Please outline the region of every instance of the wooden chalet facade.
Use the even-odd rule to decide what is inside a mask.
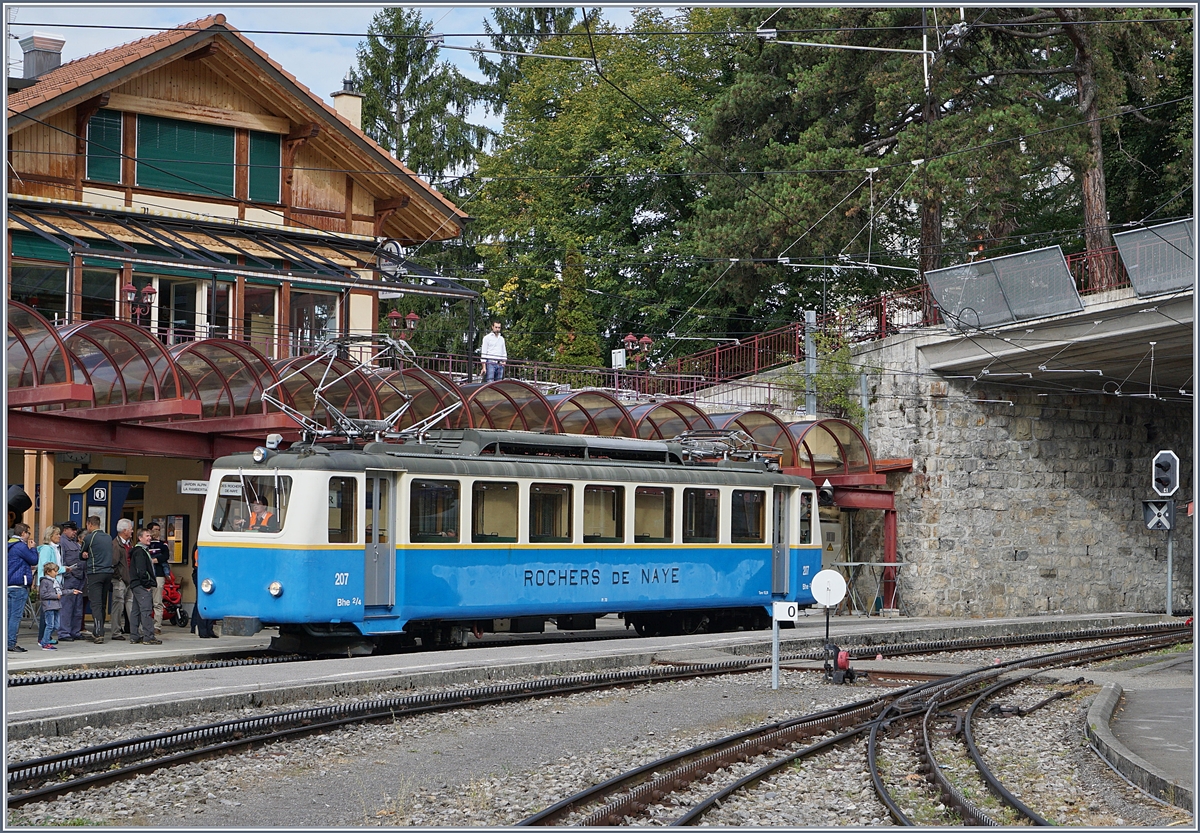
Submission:
[[[27,76],[42,67],[36,78],[10,80],[8,103],[8,298],[30,305],[59,326],[101,318],[130,318],[132,312],[166,345],[215,336],[246,342],[272,360],[301,354],[326,335],[376,331],[378,324],[379,250],[385,238],[407,245],[455,238],[468,217],[359,129],[360,98],[350,90],[336,94],[334,107],[322,101],[218,14],[59,66],[54,56],[63,43],[37,34],[25,40]],[[124,295],[130,285],[139,291],[134,305]],[[140,311],[146,286],[152,300]]]

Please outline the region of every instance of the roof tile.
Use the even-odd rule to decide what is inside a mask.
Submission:
[[[34,85],[14,93],[8,98],[7,107],[10,114],[19,114],[36,105],[70,92],[88,81],[96,80],[212,26],[219,19],[223,22],[223,14],[206,17],[141,39],[68,62],[41,76]]]

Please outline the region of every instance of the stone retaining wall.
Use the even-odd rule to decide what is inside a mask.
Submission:
[[[877,458],[913,458],[913,472],[889,475],[889,487],[896,491],[899,560],[910,564],[901,571],[902,602],[915,615],[998,617],[1058,613],[1165,611],[1167,534],[1145,529],[1141,500],[1156,498],[1151,489],[1151,459],[1159,449],[1173,449],[1181,458],[1182,482],[1177,497],[1192,496],[1192,422],[1190,405],[1112,396],[1049,393],[1051,382],[1029,389],[940,378],[928,370],[917,347],[928,337],[900,335],[872,345],[855,359],[867,365],[871,398],[867,423],[871,448]],[[1191,610],[1193,602],[1192,524],[1181,502],[1174,538],[1173,610]],[[860,511],[854,517],[857,559],[882,553],[882,512]]]

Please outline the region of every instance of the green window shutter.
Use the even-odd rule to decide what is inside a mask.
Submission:
[[[248,196],[251,201],[257,202],[280,203],[281,136],[274,134],[251,131],[249,135],[249,159]]]
[[[93,181],[119,184],[121,179],[122,114],[117,111],[101,109],[87,123],[86,179]]]
[[[24,258],[53,261],[68,262],[70,258],[67,250],[29,232],[11,231],[12,257],[17,258]]]
[[[234,194],[234,129],[143,115],[138,115],[137,182],[139,186],[204,195],[232,198]]]

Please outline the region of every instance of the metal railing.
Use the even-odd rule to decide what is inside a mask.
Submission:
[[[803,321],[794,323],[742,340],[736,344],[721,344],[702,352],[668,362],[657,369],[660,374],[685,374],[704,377],[717,383],[752,375],[802,361],[805,357],[804,350],[805,331]],[[864,301],[851,308],[818,317],[816,327],[819,332],[837,331],[849,344],[877,340],[906,329],[936,325],[941,321],[936,304],[927,285],[921,284]]]
[[[1085,295],[1128,287],[1132,285],[1124,264],[1119,256],[1117,246],[1095,251],[1085,251],[1066,256],[1067,266],[1081,295]]]

